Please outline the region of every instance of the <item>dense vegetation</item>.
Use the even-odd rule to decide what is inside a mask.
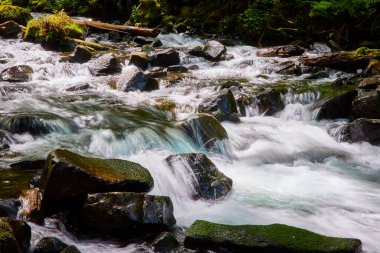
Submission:
[[[380,35],[380,0],[289,0],[285,1],[277,0],[242,0],[238,1],[224,0],[185,0],[181,1],[169,0],[0,0],[1,3],[10,3],[21,6],[28,7],[33,11],[50,12],[64,10],[72,15],[84,15],[99,18],[104,20],[117,19],[130,24],[155,27],[160,26],[171,29],[181,25],[186,25],[192,27],[199,33],[216,33],[224,35],[236,35],[240,38],[264,45],[299,41],[308,43],[315,41],[333,41],[344,47],[356,47],[360,45],[374,47],[379,47]]]

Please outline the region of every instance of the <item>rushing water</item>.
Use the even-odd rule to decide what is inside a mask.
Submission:
[[[61,62],[58,54],[43,50],[39,45],[13,40],[0,40],[0,55],[13,54],[7,63],[0,65],[0,70],[18,64],[28,64],[34,69],[33,80],[10,90],[8,83],[0,83],[1,102],[0,113],[11,113],[43,114],[52,130],[50,134],[34,137],[28,134],[13,135],[9,153],[4,155],[0,165],[5,168],[15,161],[45,158],[50,151],[58,147],[66,148],[85,154],[126,159],[138,162],[147,168],[154,177],[155,185],[152,194],[169,195],[173,201],[178,225],[189,226],[196,218],[231,224],[261,224],[282,223],[300,227],[331,236],[361,238],[366,253],[378,253],[380,233],[380,148],[367,143],[351,144],[338,142],[333,130],[345,121],[313,121],[314,113],[309,108],[321,95],[315,91],[294,94],[290,91],[282,97],[286,104],[286,108],[272,117],[259,115],[254,105],[247,108],[249,117],[241,118],[241,123],[223,123],[231,140],[223,146],[222,155],[214,153],[207,154],[221,171],[234,180],[233,192],[224,200],[213,203],[191,199],[192,188],[184,174],[173,175],[164,161],[169,154],[203,151],[191,143],[186,135],[176,127],[176,122],[194,113],[200,101],[216,92],[216,85],[220,79],[244,80],[244,89],[254,89],[281,82],[293,86],[304,82],[306,75],[295,77],[276,74],[272,68],[284,59],[255,57],[256,48],[246,46],[236,46],[227,48],[234,59],[216,64],[197,58],[189,58],[182,52],[182,63],[186,65],[197,64],[200,68],[191,72],[174,84],[162,81],[159,90],[151,92],[126,92],[115,91],[107,85],[107,77],[92,77],[86,65]],[[44,227],[32,224],[34,244],[43,236],[54,235],[69,243],[74,243],[83,252],[133,252],[144,249],[149,252],[144,245],[134,245],[122,246],[116,243],[104,241],[78,241],[67,232],[58,229],[59,225],[53,220],[47,220]],[[182,50],[203,44],[202,40],[171,34],[159,36],[165,46]],[[318,87],[346,73],[332,72],[328,78],[308,82],[311,87]],[[86,91],[69,92],[65,90],[73,85],[89,83],[92,88]],[[176,104],[175,111],[162,111],[159,105],[164,101],[170,101]],[[12,184],[13,177],[1,176],[2,184]],[[124,72],[128,67],[128,62],[123,67]]]

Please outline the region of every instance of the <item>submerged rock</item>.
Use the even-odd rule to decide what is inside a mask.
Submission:
[[[113,54],[109,53],[104,55],[100,57],[89,62],[89,69],[92,74],[96,76],[101,76],[105,75],[114,74],[121,72],[121,66],[118,60]]]
[[[179,53],[176,51],[172,49],[168,49],[168,50],[161,51],[153,55],[152,58],[151,62],[153,66],[169,67],[170,66],[175,65],[179,65],[180,64],[180,60]]]
[[[136,51],[131,53],[131,57],[129,63],[130,64],[134,65],[143,69],[145,69],[148,67],[149,63],[149,58],[147,53],[146,52],[142,52]]]
[[[13,220],[9,218],[0,218],[0,252],[19,253],[26,253],[30,245],[31,235],[31,228],[26,222],[18,220]]]
[[[312,106],[311,110],[320,109],[316,117],[317,120],[346,118],[349,118],[352,106],[353,101],[358,93],[355,89],[354,91],[349,91],[342,94],[331,97],[326,98],[317,102]]]
[[[253,252],[262,253],[276,253],[280,252],[295,253],[357,253],[361,252],[361,241],[357,239],[341,238],[329,237],[318,234],[302,229],[281,224],[265,225],[242,225],[238,226],[218,224],[200,220],[196,220],[191,226],[187,232],[185,240],[185,247],[193,249],[206,250],[213,250],[219,252],[224,252],[249,253]]]
[[[167,253],[172,252],[172,251],[180,246],[179,242],[177,240],[171,233],[167,232],[162,232],[151,244],[151,246],[155,252],[163,253]]]
[[[12,20],[5,22],[0,24],[0,37],[7,38],[15,38],[19,34],[23,31],[22,30],[21,26]]]
[[[126,71],[122,74],[117,82],[117,86],[119,90],[127,92],[130,91],[140,90],[141,91],[150,91],[159,89],[159,85],[157,80],[147,75],[134,66],[132,66]]]
[[[264,114],[267,116],[271,116],[285,108],[285,105],[281,97],[281,93],[275,89],[268,89],[256,95],[257,104],[259,111],[260,114]]]
[[[194,185],[194,190],[193,197],[196,199],[202,198],[208,200],[214,200],[219,199],[225,197],[229,193],[232,188],[232,180],[219,171],[215,165],[206,155],[199,153],[194,153],[190,154],[184,154],[172,155],[165,159],[174,174],[178,173],[178,170],[185,169],[187,174],[191,180]]]
[[[354,101],[352,107],[351,116],[351,120],[354,120],[359,118],[380,119],[380,91],[378,90],[373,90],[375,91],[364,92],[359,95]]]
[[[198,108],[198,112],[203,113],[207,113],[212,115],[221,122],[226,120],[234,122],[240,122],[236,102],[233,94],[230,89],[222,90],[218,95],[214,97],[208,98],[202,101]]]
[[[24,65],[18,65],[6,69],[1,72],[0,75],[0,80],[10,82],[27,82],[31,80],[33,72],[33,70],[30,66]]]
[[[297,45],[287,45],[283,46],[279,46],[263,49],[256,52],[256,55],[260,57],[287,57],[298,56],[302,55],[305,51],[306,50],[302,47]]]
[[[67,150],[58,149],[49,154],[46,165],[41,175],[40,188],[43,194],[43,203],[44,207],[53,208],[60,206],[58,209],[74,203],[70,199],[80,198],[81,199],[89,193],[94,193],[118,191],[143,192],[149,191],[153,186],[153,178],[147,169],[136,163],[124,160],[114,159],[102,159],[82,156]],[[64,200],[68,200],[66,204]]]
[[[341,141],[358,142],[362,142],[364,141],[376,145],[380,143],[380,119],[366,119],[360,118],[344,126],[341,130]]]
[[[82,212],[81,219],[84,223],[94,228],[104,230],[121,230],[130,229],[135,227],[154,228],[165,228],[173,226],[176,222],[173,213],[173,205],[169,197],[161,196],[146,195],[141,193],[121,192],[114,192],[110,193],[89,194],[85,203]]]
[[[61,252],[69,246],[56,237],[44,237],[37,243],[35,249],[34,248],[34,253],[59,253]]]
[[[79,45],[78,47],[77,45],[72,56],[70,56],[69,61],[69,62],[74,63],[85,63],[91,60],[92,56],[92,53],[84,46]]]

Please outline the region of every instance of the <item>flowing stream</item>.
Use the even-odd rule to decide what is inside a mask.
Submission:
[[[0,83],[0,113],[19,113],[44,115],[53,133],[36,137],[29,134],[15,134],[7,154],[2,154],[0,173],[6,173],[10,164],[23,160],[43,159],[55,148],[62,147],[84,154],[101,157],[126,159],[140,163],[153,174],[155,185],[151,194],[170,196],[173,202],[178,226],[188,226],[198,218],[226,224],[264,224],[281,223],[299,227],[330,236],[360,238],[366,253],[380,252],[380,148],[366,143],[351,144],[338,142],[339,138],[332,130],[342,125],[344,121],[316,121],[310,107],[321,96],[316,90],[296,94],[289,90],[282,98],[287,104],[282,111],[271,117],[259,115],[254,105],[247,107],[247,117],[241,117],[241,123],[223,122],[230,139],[219,154],[211,152],[207,154],[220,170],[233,180],[233,190],[225,200],[214,202],[196,201],[191,199],[192,188],[184,175],[173,175],[164,160],[171,154],[205,151],[195,147],[185,134],[176,127],[177,122],[196,112],[197,107],[202,100],[216,93],[218,81],[230,79],[243,80],[245,89],[255,89],[280,83],[294,86],[307,84],[311,87],[317,87],[333,81],[346,73],[331,71],[329,77],[316,80],[305,80],[307,74],[296,77],[277,74],[273,71],[274,65],[287,59],[255,57],[256,48],[243,45],[228,47],[228,53],[233,55],[234,59],[217,64],[198,58],[189,58],[182,50],[203,44],[203,40],[179,35],[159,35],[164,47],[177,48],[181,53],[181,63],[187,66],[196,64],[200,67],[171,82],[165,79],[161,81],[159,90],[148,92],[118,92],[107,85],[107,77],[95,77],[90,74],[88,65],[62,62],[59,54],[43,50],[39,45],[15,40],[0,40],[0,55],[8,55],[8,62],[0,65],[0,70],[19,64],[30,65],[34,71],[32,81],[22,84]],[[67,243],[74,244],[83,252],[150,252],[145,245],[123,245],[108,241],[78,241],[68,233],[58,229],[59,225],[53,220],[47,220],[44,227],[32,224],[34,245],[40,238],[49,235],[57,236]],[[66,91],[70,86],[87,83],[91,85],[90,89],[82,91]],[[176,105],[174,110],[163,110],[161,105],[168,101]],[[12,184],[17,178],[6,178],[2,175],[0,185]],[[123,72],[129,68],[128,60],[123,67]]]

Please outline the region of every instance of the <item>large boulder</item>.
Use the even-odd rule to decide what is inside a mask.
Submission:
[[[358,93],[355,89],[354,91],[349,91],[338,95],[326,98],[319,101],[314,104],[311,109],[314,110],[316,109],[319,110],[316,117],[317,120],[332,119],[345,118],[349,118],[352,106],[353,101]]]
[[[212,115],[221,122],[226,120],[235,122],[239,122],[239,116],[235,99],[233,94],[230,89],[226,89],[222,91],[216,96],[208,98],[202,101],[198,108],[198,112],[203,113],[207,113]]]
[[[1,24],[0,25],[0,37],[7,38],[15,38],[19,34],[22,32],[22,27],[12,20],[10,21],[5,22]]]
[[[167,253],[172,252],[172,251],[180,246],[179,242],[177,240],[171,233],[167,232],[162,232],[151,244],[152,249],[153,247],[154,252],[163,253]]]
[[[379,119],[380,119],[380,90],[373,90],[375,91],[364,92],[359,95],[354,101],[352,107],[350,119],[353,120],[360,118]]]
[[[340,133],[342,141],[357,142],[361,142],[365,141],[376,145],[380,143],[380,119],[366,119],[360,118],[346,125],[342,128]]]
[[[89,69],[92,74],[96,76],[100,76],[114,74],[121,72],[121,66],[119,60],[111,53],[107,53],[109,54],[105,54],[100,57],[89,62]]]
[[[143,69],[145,69],[148,67],[149,63],[149,58],[147,53],[145,52],[136,51],[131,53],[131,57],[129,63],[130,64],[134,65]]]
[[[279,91],[275,89],[268,89],[264,91],[259,93],[256,97],[256,103],[258,107],[259,111],[260,114],[264,114],[267,116],[271,116],[285,108],[285,104],[283,100],[282,99],[280,91]]]
[[[256,55],[260,57],[283,57],[283,58],[287,57],[298,56],[302,55],[305,51],[306,50],[302,47],[297,45],[287,45],[283,46],[279,46],[262,49],[256,52]]]
[[[147,169],[136,163],[124,160],[114,159],[102,159],[83,156],[67,150],[58,149],[49,154],[46,164],[41,176],[40,184],[40,188],[43,194],[43,207],[50,209],[64,209],[71,206],[76,204],[72,199],[77,199],[82,200],[89,193],[95,193],[119,191],[140,192],[148,192],[153,186],[153,178]]]
[[[117,83],[118,90],[125,91],[125,92],[138,90],[143,91],[150,91],[159,89],[159,85],[157,80],[147,75],[141,71],[135,66],[131,66],[130,68],[121,75]]]
[[[205,148],[209,150],[213,150],[218,142],[228,139],[228,134],[224,128],[216,118],[208,114],[201,113],[197,114],[191,116],[181,125],[189,136],[197,145],[197,146]]]
[[[87,47],[81,45],[77,45],[75,49],[72,56],[69,57],[69,62],[74,63],[85,63],[91,60],[92,56],[92,54]]]
[[[310,231],[298,228],[280,224],[266,225],[242,225],[238,226],[218,224],[200,220],[196,220],[191,226],[187,232],[184,244],[188,248],[202,250],[213,250],[218,252],[245,253],[276,253],[280,252],[293,253],[357,253],[361,252],[361,241],[357,239],[329,237],[314,233]]]
[[[33,70],[30,66],[24,65],[18,65],[3,70],[0,74],[0,80],[10,82],[27,82],[31,80],[33,72]]]
[[[151,64],[154,66],[168,67],[174,65],[178,65],[180,64],[180,60],[179,53],[176,51],[172,49],[167,49],[154,54],[152,57]]]
[[[114,192],[110,193],[89,194],[82,210],[81,221],[93,228],[99,229],[103,231],[120,230],[127,230],[133,228],[148,228],[150,227],[165,228],[173,226],[176,222],[173,213],[173,205],[169,197],[161,196],[146,195],[141,193],[121,192]]]
[[[13,220],[9,218],[0,218],[0,252],[19,253],[26,253],[30,245],[31,235],[31,228],[26,222],[18,220]]]
[[[29,9],[16,6],[8,4],[6,4],[12,1],[6,2],[3,1],[0,5],[0,23],[1,23],[12,20],[17,23],[22,25],[26,25],[29,20],[32,19],[31,13],[30,13]]]
[[[34,251],[34,253],[59,253],[61,252],[69,246],[56,237],[43,237],[36,245]]]
[[[209,40],[211,41],[208,41],[203,49],[202,54],[203,57],[211,61],[220,61],[222,57],[226,52],[227,50],[225,46],[219,42],[214,40]]]
[[[193,198],[197,199],[214,200],[219,199],[225,197],[229,193],[232,188],[232,180],[219,171],[213,162],[205,155],[201,153],[193,153],[191,154],[183,154],[173,155],[169,156],[166,160],[173,174],[186,175],[192,179],[193,187],[194,191],[193,194]],[[184,170],[184,173],[179,171],[180,170]]]

